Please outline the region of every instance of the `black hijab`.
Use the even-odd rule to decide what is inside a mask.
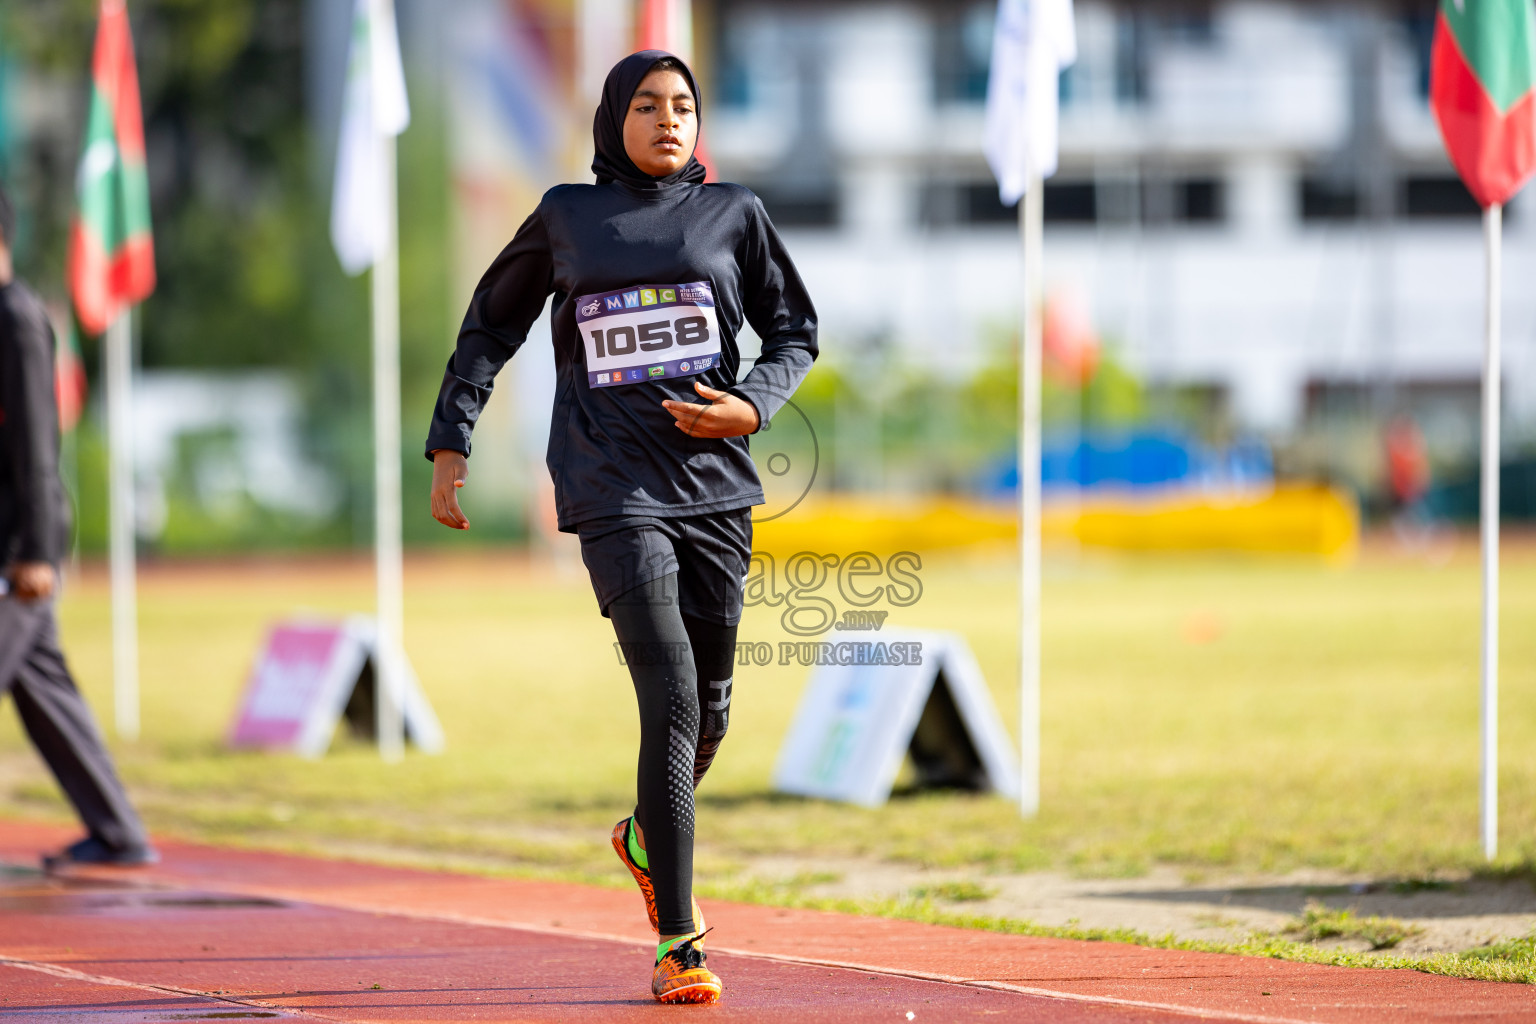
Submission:
[[[665,51],[652,49],[640,51],[625,57],[611,69],[604,84],[602,98],[594,116],[593,133],[595,155],[591,167],[599,185],[615,181],[640,189],[654,189],[682,182],[701,183],[705,181],[707,170],[692,154],[684,166],[670,175],[658,178],[644,173],[630,159],[624,147],[623,128],[629,104],[643,80],[657,61],[666,58],[674,59],[694,96],[696,109],[700,106],[700,93],[691,71],[681,59]]]

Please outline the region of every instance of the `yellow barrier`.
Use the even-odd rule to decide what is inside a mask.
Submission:
[[[785,556],[798,552],[847,553],[865,550],[884,555],[908,549],[920,553],[942,548],[955,548],[988,541],[1017,541],[1017,514],[1010,506],[945,499],[880,498],[845,496],[814,502],[808,500],[783,517],[754,526],[754,548]]]
[[[1344,562],[1354,556],[1359,540],[1359,513],[1351,497],[1335,488],[1307,485],[1282,485],[1261,493],[1215,496],[1185,493],[1149,499],[1130,496],[1088,496],[1077,504],[1053,503],[1046,506],[1041,530],[1047,541],[1080,543],[1084,546],[1137,551],[1231,551],[1303,554]],[[903,550],[921,552],[1017,539],[1017,512],[1011,505],[941,499],[868,498],[847,496],[805,503],[782,518],[757,525],[753,546],[783,556],[802,551],[888,553]]]
[[[1358,548],[1359,516],[1353,498],[1335,488],[1288,484],[1262,494],[1229,497],[1187,496],[1145,501],[1096,502],[1085,504],[1073,523],[1071,512],[1053,511],[1052,515],[1068,520],[1064,525],[1083,545],[1132,550],[1194,551],[1205,550],[1311,554],[1338,561],[1349,560]]]

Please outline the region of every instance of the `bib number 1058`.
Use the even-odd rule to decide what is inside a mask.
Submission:
[[[608,292],[580,296],[576,302],[576,322],[584,352],[588,387],[599,388],[693,376],[720,368],[722,335],[710,282],[704,281],[675,284],[638,284]]]
[[[628,355],[640,352],[661,352],[671,348],[705,344],[711,340],[710,324],[705,316],[692,315],[670,320],[659,320],[652,322],[593,329],[589,332],[598,358]]]

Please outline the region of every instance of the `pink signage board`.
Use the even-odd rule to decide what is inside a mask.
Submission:
[[[237,719],[230,734],[230,744],[237,747],[296,748],[309,724],[319,715],[325,715],[334,704],[334,690],[338,681],[349,688],[356,678],[337,681],[338,660],[354,662],[354,671],[359,668],[357,657],[345,658],[358,645],[345,626],[336,624],[279,624],[272,629],[251,675]]]
[[[329,746],[355,688],[364,678],[375,679],[377,674],[364,672],[369,662],[377,657],[377,633],[372,621],[362,616],[352,616],[343,622],[291,621],[273,626],[255,663],[228,741],[234,747],[289,750],[311,758],[321,756]],[[408,738],[426,753],[442,750],[442,730],[408,663],[402,657],[398,696]]]

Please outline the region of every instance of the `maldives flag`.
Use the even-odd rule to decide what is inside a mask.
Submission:
[[[89,334],[100,334],[124,309],[150,295],[156,286],[140,100],[125,0],[102,0],[93,59],[93,86],[84,148],[77,175],[78,213],[71,232],[67,275],[81,326]]]
[[[1431,71],[1431,103],[1451,160],[1470,192],[1482,207],[1504,203],[1518,191],[1536,169],[1536,3],[1531,0],[1441,0],[1434,38]]]

